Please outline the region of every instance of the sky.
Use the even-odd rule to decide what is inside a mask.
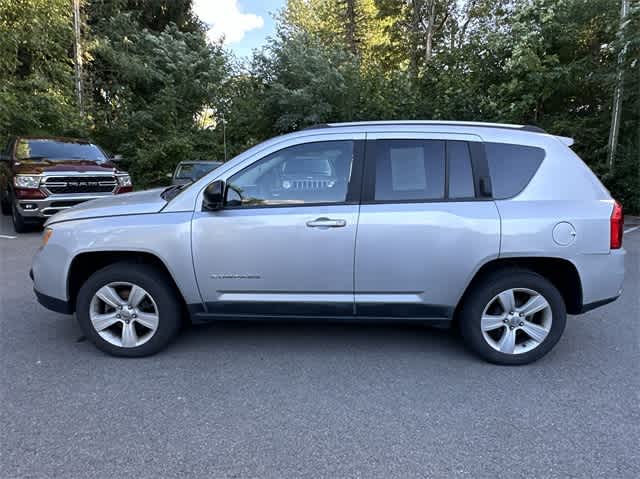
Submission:
[[[195,12],[208,27],[208,37],[214,42],[224,36],[225,40],[225,46],[230,49],[239,57],[245,57],[251,54],[252,49],[261,47],[265,42],[267,37],[272,35],[276,29],[273,15],[284,6],[286,0],[194,0],[193,7]]]

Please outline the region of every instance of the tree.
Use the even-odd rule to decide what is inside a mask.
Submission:
[[[77,111],[73,94],[73,71],[70,53],[73,41],[70,3],[65,0],[3,0],[0,4],[0,138],[13,134],[36,133],[52,133],[80,134],[86,131],[84,122]]]

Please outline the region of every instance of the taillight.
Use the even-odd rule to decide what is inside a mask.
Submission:
[[[614,205],[613,211],[610,220],[610,249],[619,249],[622,247],[623,231],[624,218],[623,213],[623,209],[621,205],[616,201]]]

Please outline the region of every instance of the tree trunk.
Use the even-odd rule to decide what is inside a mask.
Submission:
[[[411,11],[411,30],[410,34],[411,44],[410,69],[414,77],[418,77],[418,58],[420,31],[422,3],[422,0],[412,0],[411,3],[412,10]]]
[[[347,45],[349,49],[354,55],[358,55],[358,48],[356,36],[357,25],[356,12],[355,4],[356,0],[346,0],[346,23],[346,39]]]
[[[436,0],[431,0],[428,7],[429,14],[428,17],[428,22],[426,26],[426,41],[425,54],[424,61],[425,59],[425,64],[429,63],[432,56],[432,45],[433,39],[435,18]]]
[[[73,19],[74,41],[74,61],[75,83],[76,101],[81,115],[83,115],[83,95],[82,72],[82,56],[80,32],[80,24],[81,20],[80,15],[80,0],[73,0]]]
[[[618,33],[620,41],[623,46],[618,56],[618,61],[616,77],[616,84],[614,92],[612,111],[612,117],[608,145],[608,164],[610,171],[614,170],[615,157],[618,141],[619,128],[621,117],[623,88],[624,70],[624,58],[628,44],[625,40],[624,30],[626,18],[629,11],[629,0],[622,0],[621,9],[620,27]]]

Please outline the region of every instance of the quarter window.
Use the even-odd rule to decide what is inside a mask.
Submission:
[[[375,183],[374,200],[379,201],[415,201],[443,199],[445,190],[445,142],[438,140],[377,140],[375,151]]]
[[[251,207],[255,206],[298,205],[345,202],[350,179],[354,153],[354,141],[329,141],[303,144],[283,149],[269,155],[231,177],[227,182],[226,204],[230,206]]]
[[[485,149],[490,172],[493,195],[494,199],[503,199],[515,196],[523,190],[535,174],[544,158],[545,154],[543,149],[536,147],[498,143],[485,143]]]

